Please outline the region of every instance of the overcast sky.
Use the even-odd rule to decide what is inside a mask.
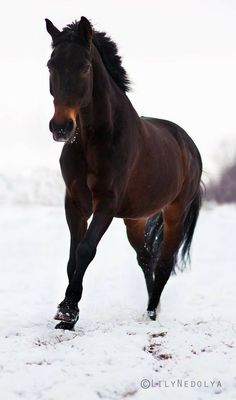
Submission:
[[[44,17],[50,18],[59,29],[83,15],[90,19],[97,30],[104,30],[117,42],[126,68],[132,82],[132,92],[128,95],[139,114],[169,119],[181,125],[192,137],[202,153],[205,172],[210,175],[216,174],[217,169],[224,159],[230,157],[236,146],[236,0],[181,0],[111,1],[42,0],[38,2],[17,0],[5,2],[0,15],[1,51],[0,75],[1,93],[0,101],[1,111],[0,116],[1,130],[0,169],[21,169],[39,165],[58,168],[58,159],[62,145],[53,141],[47,125],[53,113],[52,99],[48,89],[48,72],[46,66],[50,53],[50,38],[46,31]]]

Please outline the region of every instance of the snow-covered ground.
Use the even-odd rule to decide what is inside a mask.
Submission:
[[[0,398],[4,400],[46,400],[149,399],[194,399],[198,400],[213,399],[236,399],[236,245],[235,240],[236,218],[236,206],[228,206],[212,208],[202,210],[193,245],[191,270],[171,278],[163,294],[159,322],[147,321],[144,316],[147,299],[143,276],[136,262],[134,253],[128,243],[122,221],[115,220],[99,246],[96,258],[88,270],[84,282],[84,295],[80,304],[81,314],[74,332],[54,330],[53,316],[58,302],[62,300],[67,283],[66,266],[69,243],[69,237],[62,207],[22,206],[0,206],[0,300],[1,308],[0,331]]]

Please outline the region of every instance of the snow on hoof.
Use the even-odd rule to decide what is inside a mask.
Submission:
[[[156,310],[149,311],[149,309],[147,312],[148,316],[150,319],[155,321],[156,319]]]
[[[54,318],[56,320],[62,321],[66,323],[73,324],[74,324],[78,321],[79,317],[79,311],[73,310],[69,310],[63,311],[65,310],[58,309],[58,310]]]
[[[79,317],[79,310],[77,304],[72,302],[65,299],[62,303],[59,304],[57,312],[54,318],[56,320],[62,321],[66,323],[73,324],[74,324],[78,321]]]
[[[55,328],[56,329],[60,329],[74,331],[74,325],[73,323],[69,323],[61,321],[61,322],[56,325]]]

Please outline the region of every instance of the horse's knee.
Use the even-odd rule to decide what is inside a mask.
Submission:
[[[84,239],[78,245],[76,251],[76,257],[80,264],[84,265],[88,265],[92,260],[94,257],[96,253],[96,247],[91,244],[88,240]]]

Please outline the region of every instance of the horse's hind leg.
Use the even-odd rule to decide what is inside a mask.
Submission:
[[[149,298],[150,298],[153,286],[154,278],[153,272],[151,266],[150,260],[151,258],[150,253],[145,245],[145,232],[146,218],[142,219],[134,220],[128,219],[124,219],[127,231],[127,236],[130,243],[136,252],[137,256],[137,260],[139,265],[143,271],[146,283]]]
[[[151,319],[156,320],[156,309],[160,300],[160,297],[165,285],[167,282],[176,263],[178,251],[183,241],[185,212],[183,206],[177,202],[167,207],[163,212],[163,233],[159,243],[160,247],[155,261],[155,254],[153,254],[153,263],[155,272],[155,276],[152,295],[151,295],[148,306],[148,314]]]

